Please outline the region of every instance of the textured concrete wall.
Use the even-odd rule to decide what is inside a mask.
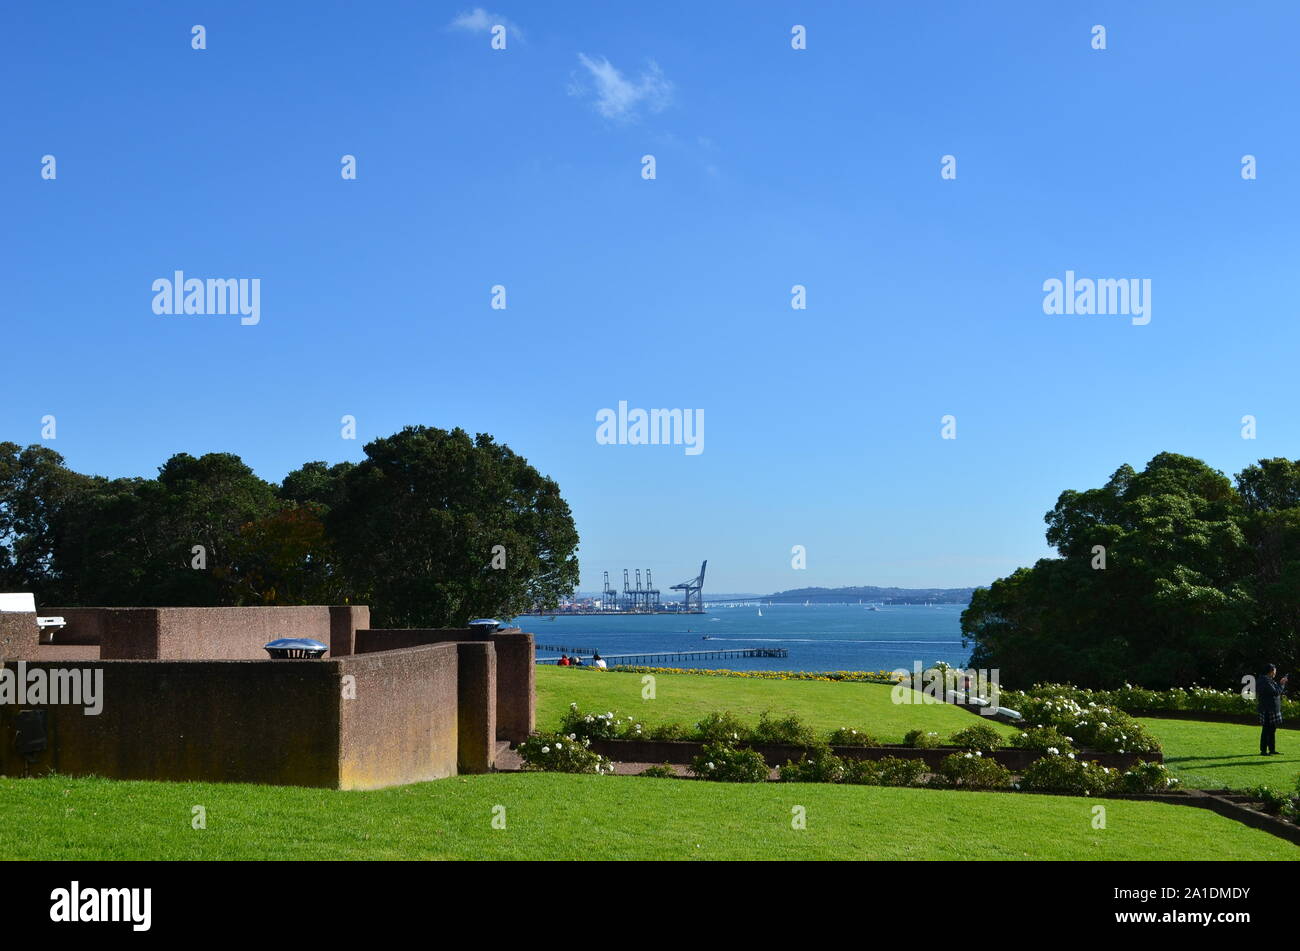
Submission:
[[[495,706],[496,738],[521,743],[535,728],[535,649],[533,636],[516,628],[507,628],[486,636],[471,628],[455,629],[381,629],[359,630],[356,635],[356,650],[358,654],[379,650],[392,650],[421,644],[453,642],[488,641],[495,647],[496,702]]]
[[[486,773],[494,768],[497,736],[496,719],[496,655],[492,644],[480,641],[457,642],[458,663],[458,773]]]
[[[368,606],[360,605],[346,605],[344,606],[330,606],[329,611],[330,620],[329,655],[336,658],[347,656],[355,653],[355,636],[358,629],[370,628],[370,610]]]
[[[340,789],[369,789],[441,778],[457,773],[459,723],[458,706],[459,659],[457,645],[450,643],[350,656],[335,662],[343,679],[337,696],[341,696]],[[346,677],[356,678],[350,685]]]
[[[26,761],[14,750],[16,704],[0,705],[0,773],[10,776],[53,772],[124,779],[237,782],[328,787],[339,786],[340,742],[338,661],[101,661],[93,662],[29,662],[26,667],[103,670],[102,713],[86,716],[81,706],[47,706],[49,748]]]
[[[526,739],[535,729],[535,649],[533,636],[514,628],[497,632],[490,637],[496,651],[497,673],[496,702],[497,738],[517,743]]]
[[[488,637],[469,629],[380,631],[368,630],[369,608],[350,606],[330,608],[142,608],[62,609],[78,618],[81,633],[66,644],[38,645],[34,615],[0,615],[0,648],[12,643],[32,668],[103,671],[103,708],[99,716],[86,716],[80,706],[48,706],[49,748],[26,759],[14,751],[16,705],[0,706],[0,775],[22,775],[54,772],[128,779],[233,781],[359,789],[383,787],[493,769],[497,738],[524,738],[534,722],[532,637],[513,630]],[[310,636],[327,642],[342,655],[317,661],[266,661],[263,643],[278,636]],[[501,686],[498,649],[509,655],[509,687]],[[510,730],[500,727],[499,710],[509,714]],[[101,650],[105,660],[90,661]]]
[[[35,613],[15,612],[0,612],[0,660],[25,658],[32,655],[37,648],[39,633]]]
[[[50,643],[61,645],[97,645],[101,643],[105,615],[102,608],[71,608],[51,607],[40,610],[42,616],[63,617],[66,623],[65,627],[53,633]],[[47,638],[52,636],[48,633]]]
[[[329,645],[331,657],[351,655],[355,630],[369,626],[368,606],[303,606],[299,607],[152,608],[49,608],[50,615],[66,617],[67,628],[55,635],[54,644],[99,645],[103,659],[264,659],[264,644],[279,637],[310,637]]]
[[[437,643],[457,642],[471,640],[484,640],[484,636],[470,628],[452,628],[448,629],[363,629],[356,631],[354,653],[365,653],[391,650]]]

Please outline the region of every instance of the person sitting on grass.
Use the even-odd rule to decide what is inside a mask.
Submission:
[[[584,666],[583,662],[580,656],[575,654],[571,660],[571,666],[575,666],[579,667]]]
[[[593,656],[593,665],[599,669],[607,669],[607,665],[605,661],[598,652],[595,652]]]
[[[571,666],[570,661],[567,654],[563,654],[557,664],[557,666]]]
[[[1277,755],[1276,746],[1276,729],[1282,722],[1282,697],[1289,677],[1283,676],[1280,680],[1275,680],[1276,668],[1272,663],[1266,665],[1264,673],[1257,685],[1257,706],[1261,722],[1260,755]]]

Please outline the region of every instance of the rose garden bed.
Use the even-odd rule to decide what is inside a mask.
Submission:
[[[639,762],[687,765],[703,753],[705,743],[693,741],[673,741],[593,739],[590,745],[591,750],[617,762]],[[843,760],[880,760],[888,757],[923,760],[929,768],[938,769],[947,757],[966,752],[963,748],[949,746],[924,748],[892,744],[868,747],[854,746],[830,746],[831,751]],[[1101,765],[1122,770],[1133,768],[1140,762],[1163,762],[1163,755],[1157,752],[1137,753],[1105,753],[1082,750],[1075,754],[1079,760],[1095,761]],[[1021,772],[1044,754],[1040,751],[1016,748],[1001,748],[982,754],[1015,773]],[[746,747],[759,752],[770,766],[777,767],[789,761],[798,761],[808,753],[807,747],[797,745],[746,743]]]

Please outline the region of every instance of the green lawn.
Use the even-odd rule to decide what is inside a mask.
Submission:
[[[1258,754],[1259,726],[1254,725],[1145,717],[1142,722],[1161,742],[1167,766],[1176,773],[1185,785],[1197,788],[1222,788],[1243,789],[1265,783],[1281,791],[1294,790],[1300,769],[1300,730],[1279,729],[1277,739],[1279,755],[1266,757]]]
[[[91,779],[0,779],[0,858],[13,859],[1039,859],[1061,860],[1298,859],[1300,850],[1285,841],[1203,810],[1156,803],[1010,794],[793,784],[740,785],[631,777],[546,774],[497,774],[449,779],[368,793],[243,785],[125,782]],[[207,829],[191,829],[192,806],[205,806]],[[791,829],[791,808],[806,808],[807,829]],[[505,806],[506,830],[492,829],[493,807]],[[1106,829],[1092,829],[1093,807],[1106,809]]]
[[[537,722],[539,730],[555,730],[569,704],[576,701],[584,712],[612,712],[639,717],[648,725],[676,722],[691,726],[710,712],[726,710],[753,724],[764,710],[776,715],[797,714],[805,723],[824,733],[843,726],[868,731],[884,742],[901,742],[907,730],[923,728],[944,736],[982,721],[969,713],[948,704],[894,704],[891,698],[892,687],[880,684],[806,681],[783,681],[683,674],[655,674],[656,699],[642,700],[642,674],[539,666],[537,670]],[[993,722],[994,727],[1009,735],[1014,729]]]

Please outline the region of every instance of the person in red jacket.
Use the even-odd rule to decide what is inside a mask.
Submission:
[[[570,662],[567,654],[562,654],[561,658],[558,663],[558,666],[570,666]]]

